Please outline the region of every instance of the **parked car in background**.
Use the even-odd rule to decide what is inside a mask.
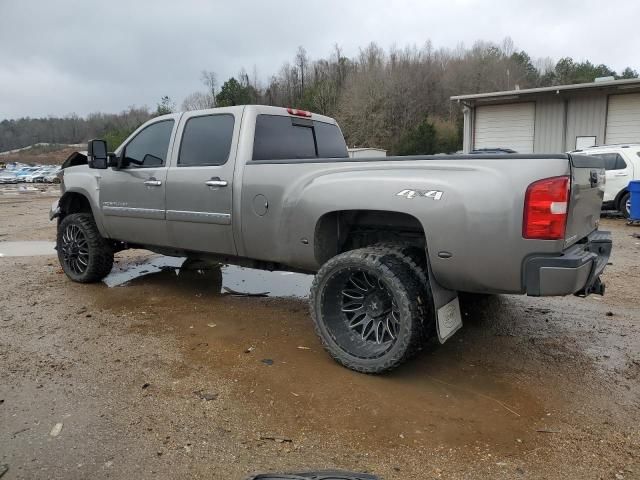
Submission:
[[[9,171],[3,171],[0,175],[0,184],[13,184],[17,183],[17,178],[15,174],[13,172]]]
[[[46,166],[39,171],[33,174],[32,178],[34,183],[53,183],[57,177],[56,176],[57,172],[60,170],[60,166]]]
[[[28,174],[24,176],[24,181],[28,183],[32,183],[41,181],[41,180],[48,171],[47,167],[39,167],[32,171]]]
[[[610,145],[596,146],[572,152],[587,155],[600,157],[604,160],[606,172],[606,180],[603,204],[603,209],[614,209],[620,211],[628,219],[630,215],[630,194],[628,190],[628,185],[631,180],[640,180],[640,144],[619,144],[617,145]]]
[[[25,182],[30,183],[61,183],[58,174],[61,170],[61,166],[55,165],[39,165],[33,166],[21,164],[8,164],[5,169],[0,170],[0,184]]]
[[[40,168],[38,167],[28,167],[20,169],[16,173],[16,175],[18,182],[25,182],[28,177],[29,177]]]
[[[59,175],[61,171],[60,167],[57,167],[56,169],[48,173],[48,174],[44,176],[43,181],[43,182],[48,183],[59,183],[61,182],[60,175]]]

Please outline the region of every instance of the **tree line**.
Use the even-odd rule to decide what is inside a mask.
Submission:
[[[412,46],[384,49],[373,42],[361,49],[355,57],[348,58],[337,44],[325,58],[311,59],[303,47],[299,47],[294,57],[265,82],[260,81],[256,72],[250,77],[245,70],[219,84],[215,71],[205,70],[201,72],[202,90],[191,93],[180,103],[181,111],[244,104],[262,104],[300,108],[336,118],[341,126],[348,145],[385,148],[392,154],[426,154],[455,151],[462,146],[462,114],[460,108],[450,102],[449,97],[453,95],[591,82],[597,77],[634,78],[639,74],[629,67],[618,73],[606,65],[577,60],[567,57],[554,62],[551,58],[533,58],[526,52],[516,48],[508,37],[500,44],[479,41],[469,48],[462,47],[436,49],[429,41],[420,47]],[[40,142],[59,143],[78,143],[93,137],[106,137],[113,148],[138,125],[152,116],[174,111],[177,107],[170,97],[164,96],[154,110],[133,107],[118,114],[92,114],[84,118],[77,117],[6,120],[0,122],[0,151]]]

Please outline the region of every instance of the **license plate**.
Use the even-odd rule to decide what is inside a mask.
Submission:
[[[458,296],[437,310],[437,330],[440,343],[443,343],[447,340],[458,330],[462,327],[462,320]]]

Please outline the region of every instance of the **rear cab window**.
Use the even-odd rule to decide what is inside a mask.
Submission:
[[[298,159],[311,161],[317,158],[348,158],[345,141],[337,125],[305,118],[262,114],[257,116],[253,152],[253,160],[277,160]]]

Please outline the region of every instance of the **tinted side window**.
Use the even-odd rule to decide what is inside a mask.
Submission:
[[[594,156],[601,157],[604,161],[606,171],[607,170],[617,170],[626,168],[626,164],[623,158],[619,154],[615,153],[604,153],[602,154],[594,154]]]
[[[337,125],[321,122],[314,121],[314,126],[316,137],[318,152],[318,156],[322,158],[346,158],[348,155],[345,141]]]
[[[625,161],[622,157],[622,156],[618,154],[617,156],[616,163],[616,169],[623,169],[627,168],[627,165]]]
[[[212,166],[225,164],[228,159],[232,141],[234,122],[233,114],[220,114],[190,118],[185,125],[181,143],[178,164],[184,166]]]
[[[315,158],[316,154],[315,140],[311,122],[296,122],[292,117],[268,115],[257,115],[253,156],[253,160],[292,159]]]
[[[126,159],[130,162],[132,167],[140,167],[161,166],[165,164],[174,123],[173,119],[152,124],[140,132],[126,145],[125,150]]]

